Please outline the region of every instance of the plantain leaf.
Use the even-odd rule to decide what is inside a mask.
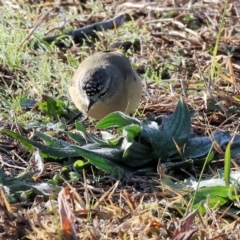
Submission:
[[[127,126],[131,124],[136,124],[140,125],[140,121],[137,119],[129,116],[123,113],[118,111],[119,112],[114,112],[108,115],[99,121],[97,125],[96,124],[96,128],[101,129],[103,129],[111,127],[123,127]]]
[[[68,136],[78,143],[78,144],[83,145],[85,145],[88,141],[86,137],[85,137],[83,133],[82,134],[80,133],[77,134],[72,132],[67,132]]]
[[[186,139],[189,137],[191,129],[191,121],[190,112],[185,102],[181,99],[178,103],[176,108],[174,112],[165,120],[160,129],[167,133],[169,139],[172,138],[176,141],[179,139]]]
[[[189,159],[200,158],[205,156],[208,154],[210,147],[211,149],[212,142],[209,137],[193,137],[188,139],[184,148],[183,155],[185,158]]]
[[[86,131],[86,128],[83,126],[84,125],[79,122],[77,121],[76,120],[75,125],[76,129],[79,131],[83,132],[84,134],[88,133]]]
[[[41,152],[43,157],[45,158],[50,157],[62,158],[71,157],[77,157],[78,155],[72,148],[66,147],[56,148],[58,147],[47,146],[38,142],[32,140],[20,135],[19,134],[6,129],[4,129],[0,132],[7,134],[7,135],[12,137],[17,140],[31,153],[35,152],[33,147],[34,147],[38,148]]]
[[[127,143],[125,138],[125,141],[122,146],[123,146],[124,150],[123,157],[123,162],[127,165],[133,167],[138,167],[143,165],[152,161],[153,159],[151,155],[151,148],[149,148],[142,144],[136,141],[128,142]]]
[[[34,151],[34,149],[32,145],[33,145],[32,142],[35,142],[30,140],[29,139],[22,136],[17,133],[14,132],[6,129],[2,129],[0,132],[5,134],[17,140],[22,144],[25,149],[31,153],[35,152]]]
[[[54,147],[64,147],[62,146],[66,147],[64,145],[64,141],[60,141],[59,139],[52,137],[41,132],[35,131],[34,130],[34,135],[38,137],[43,140],[46,144]],[[69,145],[69,143],[66,144]]]
[[[114,168],[118,167],[122,166],[110,160],[105,157],[101,156],[97,153],[83,148],[78,146],[72,146],[72,147],[76,152],[98,168],[108,173],[112,173],[114,169]]]
[[[197,190],[196,195],[194,201],[193,209],[194,209],[198,208],[202,201],[206,201],[208,197],[208,200],[209,198],[208,205],[211,209],[212,208],[217,205],[220,207],[227,203],[229,200],[228,195],[229,191],[229,187],[223,186],[216,186],[212,187],[208,187]]]
[[[140,135],[141,130],[141,126],[140,126],[136,124],[132,124],[123,128],[122,136],[126,138],[127,138],[128,141],[130,141],[134,139]]]
[[[170,160],[168,159],[176,155],[182,155],[183,148],[187,140],[190,136],[191,128],[190,113],[184,101],[180,100],[178,103],[176,108],[173,114],[165,118],[160,127],[157,122],[149,120],[142,121],[142,131],[140,137],[150,143],[153,149],[156,153],[158,158],[161,158],[163,163]]]

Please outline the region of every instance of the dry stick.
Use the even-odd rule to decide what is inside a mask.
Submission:
[[[227,111],[223,104],[222,103],[217,101],[216,97],[214,97],[214,95],[212,93],[210,87],[212,86],[210,86],[212,79],[210,79],[209,85],[206,80],[207,79],[205,79],[201,69],[200,66],[198,59],[194,50],[195,61],[196,60],[198,66],[199,72],[200,70],[200,75],[202,78],[202,79],[204,82],[210,97],[213,99],[214,99],[215,102],[219,104],[218,105],[224,113],[226,116],[227,118]]]
[[[84,186],[84,194],[85,202],[88,210],[89,208],[90,210],[90,199],[87,183],[85,170],[83,168],[83,172]]]
[[[90,36],[96,38],[97,36],[96,31],[101,31],[109,29],[113,29],[120,26],[124,23],[127,14],[122,14],[118,16],[109,20],[96,23],[90,25],[73,31],[68,31],[67,33],[43,38],[43,40],[49,43],[53,42],[54,41],[58,38],[62,38],[70,36],[73,40],[75,42],[80,42]],[[61,44],[61,41],[59,41],[55,44],[57,45]]]
[[[0,156],[0,163],[4,164],[3,165],[2,167],[5,165],[12,168],[18,169],[25,170],[26,168],[14,165],[12,165],[8,163],[3,160],[2,156]]]
[[[67,22],[67,21],[68,20],[64,19],[61,24],[60,26],[54,27],[48,30],[45,34],[46,35],[48,35],[52,32],[57,30],[62,31],[63,30],[65,25]]]
[[[25,38],[20,44],[18,48],[18,50],[27,42],[35,31],[40,25],[49,15],[50,13],[53,9],[48,10],[40,19],[39,19],[35,25],[30,31],[29,33]]]
[[[167,31],[169,32],[164,32],[152,33],[151,35],[155,37],[166,36],[168,36],[174,38],[178,37],[189,42],[197,45],[202,46],[202,40],[190,37],[185,36],[185,34],[177,32],[178,31]]]
[[[135,8],[149,10],[157,11],[161,12],[170,11],[187,11],[192,10],[188,7],[183,7],[179,8],[171,7],[157,7],[155,3],[154,3],[150,5],[150,3],[145,4],[139,3],[141,4],[135,3],[133,3],[127,2],[122,4],[117,7],[117,11],[121,11],[119,10],[125,7],[128,8]]]
[[[240,15],[239,11],[236,5],[236,3],[233,4],[233,5],[236,16],[239,17]]]

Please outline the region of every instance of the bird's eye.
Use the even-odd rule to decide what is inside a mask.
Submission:
[[[104,96],[107,92],[108,89],[105,89],[101,91],[98,96],[100,98]]]

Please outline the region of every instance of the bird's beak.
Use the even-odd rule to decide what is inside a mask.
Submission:
[[[87,109],[87,113],[89,111],[95,102],[95,100],[91,99],[90,99]]]

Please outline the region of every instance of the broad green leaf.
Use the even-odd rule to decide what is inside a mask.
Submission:
[[[63,158],[70,157],[76,157],[79,155],[71,148],[67,147],[63,148],[63,147],[60,148],[48,146],[45,145],[27,138],[20,135],[16,133],[6,129],[4,129],[0,131],[12,137],[17,140],[31,153],[35,152],[33,147],[34,147],[38,148],[41,152],[43,154],[41,154],[44,158],[49,157]]]
[[[231,136],[229,132],[225,131],[217,131],[212,135],[214,136],[214,140],[217,141],[220,147],[224,147],[230,142],[231,138]],[[238,143],[240,139],[239,137],[238,141]]]
[[[124,149],[123,158],[123,162],[127,165],[133,167],[138,167],[146,164],[147,163],[151,162],[153,159],[151,155],[151,148],[149,148],[142,144],[135,141],[129,142],[126,141],[126,138],[124,143],[123,141],[123,143],[122,148]]]
[[[163,169],[171,169],[169,168],[173,169],[182,168],[187,169],[191,169],[194,164],[194,161],[191,159],[186,159],[188,160],[184,160],[175,162],[171,161],[167,162],[163,161],[162,166],[163,167],[165,168]]]
[[[100,156],[92,151],[90,151],[86,149],[76,146],[72,146],[72,147],[78,154],[87,159],[87,160],[98,168],[108,173],[111,173],[115,167],[120,166],[115,163],[101,156]]]
[[[32,142],[32,145],[38,148],[41,152],[41,156],[44,158],[52,158],[61,159],[71,157],[77,157],[78,155],[71,147],[71,146],[63,148],[58,148],[44,145],[37,142]]]
[[[34,197],[40,194],[41,195],[46,195],[48,196],[53,193],[53,189],[52,186],[46,183],[37,183],[32,181],[29,176],[26,175],[20,178],[11,178],[7,176],[6,175],[3,170],[0,170],[0,185],[5,189],[5,193],[10,201],[14,201],[14,202],[20,199],[24,196],[27,198],[31,195],[34,195],[31,197]]]
[[[161,182],[166,185],[170,187],[170,191],[171,189],[175,190],[174,189],[179,191],[182,192],[183,195],[184,193],[183,191],[185,187],[184,183],[181,183],[173,182],[172,179],[165,175],[162,175],[161,178]],[[175,195],[176,195],[175,191],[171,192]]]
[[[79,123],[81,122],[75,121],[75,126],[77,130],[83,132],[84,134],[88,133],[86,131],[86,128],[82,125],[84,124]]]
[[[162,130],[166,131],[169,135],[169,137],[174,138],[176,142],[177,139],[188,138],[191,130],[191,123],[190,112],[185,102],[181,99],[179,101],[175,110],[170,116],[166,118],[161,127]]]
[[[82,134],[80,133],[76,134],[78,133],[68,132],[67,131],[68,136],[78,143],[80,145],[86,145],[84,144],[88,143],[88,140],[84,136],[83,132]]]
[[[94,150],[103,149],[102,145],[98,143],[91,143],[87,144],[83,146],[81,146],[88,150]]]
[[[142,130],[140,138],[145,140],[150,143],[153,149],[154,150],[158,152],[161,151],[162,144],[164,140],[164,132],[161,136],[161,134],[157,123],[153,121],[146,120],[142,122]]]
[[[122,137],[126,137],[128,141],[130,141],[134,139],[138,136],[139,136],[139,135],[141,131],[141,126],[140,126],[137,124],[133,124],[129,125],[125,127],[124,127],[122,135],[124,136]]]
[[[38,137],[42,140],[48,145],[55,147],[63,147],[63,142],[59,141],[59,139],[52,137],[48,135],[41,133],[43,132],[34,131],[34,135]]]
[[[115,162],[119,163],[123,162],[122,161],[123,150],[118,147],[112,147],[114,148],[108,147],[100,147],[93,149],[92,147],[90,150],[89,145],[85,145],[80,148],[88,151],[94,154],[103,158],[108,159]]]
[[[35,152],[34,151],[34,148],[32,142],[34,141],[29,140],[29,139],[22,136],[17,133],[14,132],[6,129],[2,129],[1,132],[2,133],[3,133],[17,140],[23,145],[25,149],[31,153]]]
[[[240,135],[235,135],[234,140],[233,138],[233,142],[231,148],[231,153],[232,157],[237,158],[239,157],[240,149]]]
[[[158,155],[162,160],[164,162],[170,157],[178,155],[180,158],[180,154],[176,146],[181,150],[185,145],[186,142],[190,135],[191,127],[190,117],[190,113],[184,101],[180,100],[173,114],[167,117],[163,120],[161,125],[159,126],[157,122],[148,120],[142,121],[142,126],[141,139],[145,140],[151,144],[153,149]]]
[[[199,158],[203,157],[207,155],[212,145],[212,142],[209,137],[193,137],[188,139],[184,148],[183,156],[188,159],[190,158],[192,159]]]
[[[98,143],[99,144],[103,146],[108,146],[109,144],[108,145],[109,142],[105,140],[101,139],[95,135],[93,134],[87,134],[88,139],[92,142]]]
[[[228,190],[229,188],[225,186],[216,186],[214,187],[208,187],[197,190],[193,205],[193,209],[196,209],[202,201],[206,201],[206,200],[209,195],[209,207],[211,208],[218,204],[219,207],[224,205],[225,204],[229,201],[228,194]]]
[[[114,112],[108,115],[102,119],[100,120],[96,126],[96,128],[101,129],[103,129],[113,127],[124,127],[132,124],[136,124],[140,125],[140,121],[136,118],[131,117],[123,113],[118,111],[119,112]]]
[[[101,146],[106,146],[108,145],[108,141],[100,139],[100,138],[93,134],[90,134],[85,131],[86,132],[84,132],[80,130],[79,131],[78,133],[67,132],[68,135],[77,142],[81,145],[83,145],[93,143],[97,143],[103,145]]]

